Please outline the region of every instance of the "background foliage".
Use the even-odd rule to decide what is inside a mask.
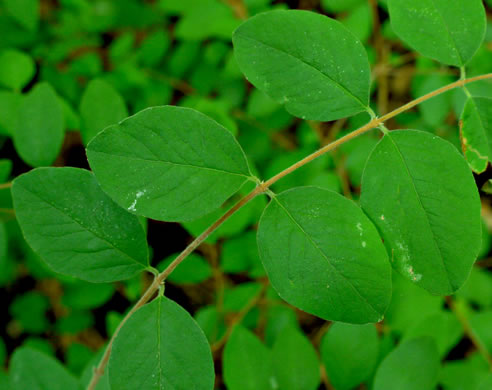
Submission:
[[[247,17],[272,9],[307,9],[338,19],[365,45],[371,65],[373,109],[381,114],[459,78],[459,71],[419,55],[397,37],[389,21],[386,0],[317,0],[282,1],[260,0],[112,0],[1,0],[0,11],[0,183],[6,183],[34,167],[47,166],[88,168],[85,147],[99,131],[147,107],[169,104],[193,108],[215,119],[236,136],[249,159],[250,169],[266,179],[333,140],[368,122],[369,114],[363,113],[347,119],[318,117],[331,122],[302,121],[245,80],[232,53],[232,33]],[[373,325],[332,324],[294,308],[281,300],[270,286],[259,258],[255,234],[267,198],[258,197],[223,225],[167,279],[165,294],[192,314],[202,328],[212,348],[216,375],[216,388],[243,389],[413,389],[480,390],[491,389],[492,343],[492,284],[489,231],[492,227],[490,168],[467,155],[481,193],[483,240],[479,258],[466,284],[454,296],[440,297],[431,295],[393,272],[393,294],[383,322]],[[54,273],[27,245],[17,223],[8,184],[0,184],[0,291],[2,302],[0,334],[0,389],[55,389],[50,379],[56,376],[58,389],[83,388],[90,378],[91,368],[124,314],[152,281],[148,273],[120,282],[93,280],[82,263],[77,269],[88,282]],[[272,190],[279,192],[295,186],[316,185],[358,201],[364,165],[380,136],[373,131],[324,156],[273,185]],[[420,129],[450,141],[461,153],[458,124],[466,99],[464,91],[455,88],[386,123],[389,129]],[[139,218],[146,228],[151,264],[162,271],[191,240],[222,214],[222,209],[185,223],[167,223]],[[489,14],[485,41],[467,67],[467,77],[492,71],[492,1],[484,3]],[[143,241],[136,218],[109,207],[106,211],[136,232],[121,239],[118,225],[111,228],[111,236],[122,243],[128,239]],[[133,253],[129,245],[126,277],[145,267],[147,253]],[[76,205],[70,186],[56,189],[43,179],[34,186],[53,188],[53,196]],[[492,83],[484,81],[468,85],[471,94],[492,98]],[[29,371],[42,374],[39,384],[24,382],[11,388],[8,382]],[[104,200],[105,195],[95,190],[86,196],[94,203]],[[157,300],[139,314],[143,318],[157,306]],[[138,345],[115,345],[130,354]],[[451,65],[461,65],[457,57],[440,60]],[[92,175],[81,175],[79,182],[94,182]],[[203,348],[197,334],[190,347]],[[246,194],[255,184],[247,183],[239,191]],[[168,302],[162,310],[180,311]],[[473,117],[474,109],[467,104],[464,112]],[[19,219],[33,210],[17,210]],[[275,209],[271,206],[266,217],[275,218]],[[103,380],[97,390],[110,389]],[[426,373],[415,362],[425,362]],[[233,143],[227,154],[237,153]],[[231,176],[232,186],[242,184]],[[303,194],[312,202],[315,195]],[[183,122],[177,115],[176,126]],[[278,246],[286,242],[280,236]],[[188,207],[191,216],[197,211]]]

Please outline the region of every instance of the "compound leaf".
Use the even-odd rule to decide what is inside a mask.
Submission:
[[[19,390],[79,390],[78,382],[58,361],[47,355],[37,350],[27,347],[21,347],[14,352],[10,365],[10,381],[14,389]]]
[[[232,333],[225,347],[223,355],[223,372],[225,384],[229,390],[273,390],[271,382],[272,373],[271,368],[271,353],[252,332],[240,326],[236,326]]]
[[[99,132],[105,128],[118,122],[128,116],[128,113],[124,101],[117,91],[106,81],[98,79],[94,79],[88,85],[82,97],[80,105],[80,110],[82,123],[81,128],[81,133],[85,145]]]
[[[461,139],[464,155],[473,171],[480,173],[484,172],[488,164],[492,157],[492,99],[484,97],[469,97],[466,103],[462,114]]]
[[[130,214],[115,204],[100,188],[93,174],[85,169],[68,168],[38,168],[16,178],[13,183],[12,190],[14,205],[17,219],[27,241],[37,254],[45,260],[50,267],[57,272],[93,282],[107,282],[129,278],[148,267],[148,251],[144,231],[137,217]]]
[[[293,115],[307,119],[327,121],[346,117],[367,110],[369,98],[370,72],[367,55],[361,42],[339,22],[322,15],[311,12],[295,10],[277,10],[256,15],[241,25],[233,34],[233,40],[236,58],[240,68],[250,82],[278,102],[285,104],[285,108]]]
[[[109,380],[112,390],[119,390],[136,389],[143,390],[166,389],[187,390],[191,389],[202,390],[212,390],[214,386],[214,369],[212,357],[208,342],[203,332],[195,321],[184,309],[174,302],[164,297],[160,297],[137,310],[129,319],[121,329],[113,344],[111,356],[109,363]]]
[[[389,9],[392,28],[399,37],[417,51],[426,56],[445,64],[462,67],[472,58],[480,46],[484,38],[486,29],[486,21],[485,12],[482,0],[451,1],[447,0],[389,0]]]
[[[222,203],[240,188],[250,177],[247,161],[241,148],[230,132],[208,117],[192,109],[172,106],[164,106],[144,110],[114,126],[107,128],[93,139],[88,146],[87,154],[91,166],[102,187],[118,204],[134,213],[158,220],[171,221],[186,221],[198,218],[220,207]]]
[[[290,326],[280,333],[274,344],[272,352],[273,371],[280,389],[287,390],[313,390],[318,389],[320,382],[320,365],[316,351],[311,343],[304,334],[295,327]]]
[[[333,385],[338,390],[349,390],[354,388],[369,379],[376,366],[379,354],[379,341],[376,327],[370,324],[362,325],[357,325],[338,323],[334,323],[329,329],[322,341],[321,346],[321,354],[328,378]]]
[[[50,165],[54,162],[60,151],[64,137],[64,123],[63,110],[59,99],[53,88],[47,83],[38,83],[23,100],[18,110],[17,122],[13,136],[14,143],[16,150],[22,159],[28,164],[34,167]]]
[[[438,351],[434,341],[428,337],[423,337],[404,342],[392,351],[383,361],[378,368],[375,378],[374,385],[374,390],[433,390],[437,384],[440,362]]]
[[[301,187],[286,191],[274,197],[265,210],[258,227],[258,243],[261,259],[272,284],[282,298],[291,304],[307,312],[328,320],[358,323],[376,322],[381,320],[391,298],[391,269],[387,255],[376,228],[358,207],[351,201],[336,193],[314,187]]]
[[[481,204],[475,182],[466,162],[453,145],[429,133],[411,130],[391,132],[383,137],[371,154],[367,162],[362,181],[361,206],[381,232],[386,247],[391,257],[393,267],[408,279],[434,294],[447,295],[452,293],[462,286],[469,274],[481,246],[481,221],[480,216]]]

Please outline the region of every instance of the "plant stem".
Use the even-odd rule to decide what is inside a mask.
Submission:
[[[151,299],[157,291],[159,287],[184,259],[191,253],[219,227],[237,211],[258,195],[266,192],[270,186],[289,174],[326,153],[382,124],[386,121],[402,113],[431,98],[457,87],[461,87],[468,83],[481,80],[492,79],[492,73],[490,73],[467,79],[462,79],[436,90],[406,104],[395,110],[379,118],[375,118],[362,127],[323,147],[274,176],[265,182],[261,182],[252,192],[242,198],[201,234],[192,241],[185,249],[163,272],[156,276],[153,282],[134,306],[123,319],[114,333],[99,364],[94,371],[93,377],[86,390],[94,390],[109,360],[112,344],[114,340],[117,336],[121,328],[131,316],[137,310]]]
[[[4,183],[0,184],[0,190],[4,189],[11,188],[12,184],[12,182],[6,182],[8,183]]]

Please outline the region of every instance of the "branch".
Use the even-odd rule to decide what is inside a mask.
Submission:
[[[294,164],[265,182],[261,182],[253,191],[241,199],[191,243],[185,249],[164,271],[157,276],[141,298],[123,319],[114,333],[99,364],[96,369],[87,390],[94,390],[100,378],[104,373],[105,367],[108,363],[112,345],[120,330],[133,313],[150,300],[158,290],[160,286],[182,261],[200,245],[211,234],[237,211],[258,195],[264,193],[276,182],[291,173],[326,153],[382,124],[386,121],[402,113],[431,98],[457,87],[461,87],[469,83],[481,80],[492,79],[492,73],[489,73],[471,78],[459,80],[425,95],[379,118],[375,118],[362,127],[327,145]]]

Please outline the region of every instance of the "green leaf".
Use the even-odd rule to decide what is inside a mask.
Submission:
[[[490,390],[492,387],[492,374],[489,374],[480,384],[477,389],[478,390]]]
[[[32,31],[37,29],[38,27],[40,16],[40,0],[4,0],[5,6],[7,11],[13,19],[23,27],[28,30]]]
[[[447,295],[459,289],[467,279],[480,248],[481,240],[480,198],[472,175],[465,161],[452,144],[428,133],[413,130],[391,131],[383,137],[371,154],[367,162],[363,177],[361,197],[361,206],[380,231],[392,262],[393,267],[405,277],[434,294]]]
[[[402,343],[389,354],[380,365],[375,376],[374,386],[374,390],[433,390],[437,384],[440,362],[438,352],[435,343],[431,338],[424,337],[415,339]]]
[[[120,205],[136,214],[159,220],[172,221],[185,221],[198,218],[216,209],[248,180],[250,173],[244,153],[230,132],[211,119],[194,110],[180,107],[165,106],[145,110],[125,120],[118,125],[107,128],[96,136],[88,146],[87,153],[90,164],[103,189]]]
[[[90,140],[106,127],[117,123],[129,115],[123,99],[111,85],[103,80],[98,79],[94,79],[88,85],[82,97],[80,105],[80,111],[82,123],[81,132],[84,144],[88,144]]]
[[[18,110],[23,100],[23,96],[19,93],[2,90],[0,93],[0,135],[10,136],[15,133],[16,129],[16,125]]]
[[[36,253],[44,259],[53,270],[60,273],[73,276],[92,282],[107,282],[129,278],[148,267],[148,252],[145,235],[138,218],[128,213],[115,204],[100,188],[93,174],[85,169],[68,168],[39,168],[18,177],[13,182],[12,191],[16,215],[26,240]]]
[[[346,11],[353,9],[358,5],[364,2],[364,0],[321,0],[322,9],[328,12],[336,13]]]
[[[380,238],[374,226],[358,207],[351,201],[336,193],[314,187],[302,187],[286,191],[274,197],[265,210],[258,227],[258,244],[261,258],[272,285],[283,299],[302,310],[328,320],[358,323],[376,322],[381,320],[391,298],[391,274],[389,262]]]
[[[376,329],[372,324],[362,325],[355,325],[339,323],[335,323],[329,329],[322,341],[321,348],[321,354],[328,378],[331,384],[338,390],[350,390],[368,380],[375,369],[379,354],[379,342]]]
[[[392,28],[397,35],[414,49],[424,55],[447,65],[464,66],[473,56],[480,46],[484,38],[486,29],[486,21],[485,12],[482,0],[451,1],[445,0],[389,0],[389,9]]]
[[[43,353],[28,347],[22,347],[17,349],[14,353],[10,363],[10,380],[13,389],[18,390],[78,390],[78,382],[58,361]]]
[[[0,85],[16,90],[20,90],[33,78],[35,71],[35,64],[30,56],[17,50],[7,49],[0,52]]]
[[[461,139],[464,155],[473,171],[480,173],[485,171],[489,162],[492,158],[492,99],[483,97],[469,97],[466,103],[462,114]]]
[[[246,21],[233,33],[233,40],[237,62],[242,71],[250,82],[278,102],[284,104],[286,109],[293,115],[306,119],[328,121],[350,116],[368,109],[370,77],[370,70],[366,52],[360,41],[339,22],[322,15],[310,12],[296,10],[282,11],[278,10],[259,14]]]
[[[228,390],[270,390],[274,387],[272,386],[271,357],[271,353],[252,332],[240,326],[236,326],[233,331],[225,347],[223,355],[223,369],[224,381]]]
[[[15,148],[22,159],[28,164],[35,167],[40,166],[50,165],[54,162],[60,151],[64,137],[64,125],[63,110],[61,104],[57,95],[53,88],[47,83],[43,82],[36,85],[24,99],[19,108],[17,123],[13,136]]]
[[[443,359],[447,354],[461,339],[463,335],[463,330],[461,324],[453,313],[445,311],[442,311],[428,316],[408,330],[404,335],[402,341],[419,337],[426,336],[432,337],[436,343],[440,355]]]
[[[125,390],[130,389],[149,390],[169,388],[180,390],[197,389],[212,390],[214,386],[214,370],[212,357],[207,339],[198,325],[188,313],[176,303],[164,297],[160,297],[152,302],[142,307],[132,315],[122,328],[114,342],[109,363],[109,380],[112,390]]]
[[[320,383],[320,364],[315,349],[307,337],[295,327],[288,327],[279,335],[273,347],[272,354],[273,370],[275,377],[280,389],[285,390],[313,390],[317,389]]]

